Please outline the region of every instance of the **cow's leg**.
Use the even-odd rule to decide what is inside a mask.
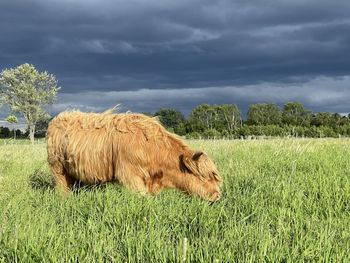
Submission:
[[[163,186],[163,181],[162,183],[163,177],[163,172],[160,170],[154,173],[150,173],[150,177],[148,181],[147,179],[147,184],[148,192],[153,195],[156,195],[162,190]]]
[[[132,166],[125,166],[117,177],[120,183],[127,188],[143,195],[144,195],[150,192],[146,184],[147,178],[146,174],[144,172],[141,168],[139,168]]]
[[[72,177],[68,175],[68,174],[61,163],[59,162],[54,162],[54,163],[50,165],[51,170],[55,181],[57,190],[61,193],[61,194],[66,195],[70,192],[75,181]]]

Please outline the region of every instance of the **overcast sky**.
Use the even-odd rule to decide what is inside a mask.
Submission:
[[[69,108],[79,108],[86,111],[101,111],[121,103],[121,111],[153,112],[161,107],[177,108],[187,115],[193,107],[201,103],[219,104],[224,103],[236,103],[245,115],[249,104],[260,102],[274,102],[281,106],[288,101],[301,101],[309,110],[348,113],[350,97],[350,1],[346,0],[263,0],[216,1],[211,0],[0,0],[0,70],[26,63],[34,64],[39,70],[46,70],[56,75],[61,87],[58,102],[49,109],[54,114]],[[1,119],[6,113],[2,110],[0,114]]]

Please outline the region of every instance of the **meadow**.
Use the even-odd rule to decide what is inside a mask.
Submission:
[[[45,142],[41,141],[32,146],[26,141],[0,141],[0,262],[183,262],[302,262],[307,261],[350,262],[350,139],[273,139],[275,140],[227,141],[193,140],[188,142],[193,148],[205,150],[215,161],[224,179],[221,201],[211,204],[197,198],[192,198],[174,190],[164,191],[156,197],[142,197],[115,184],[78,189],[67,198],[60,197],[55,191],[46,160]]]

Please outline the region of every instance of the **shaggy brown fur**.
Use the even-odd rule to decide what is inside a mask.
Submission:
[[[112,181],[116,181],[128,188],[143,193],[157,194],[163,188],[177,188],[188,193],[197,195],[213,202],[221,197],[219,187],[221,180],[219,173],[214,164],[205,153],[192,151],[179,137],[166,131],[156,119],[140,114],[113,114],[111,110],[100,114],[94,113],[83,113],[78,111],[62,112],[50,122],[47,134],[48,161],[58,188],[65,192],[69,191],[72,185],[76,180],[89,184],[94,184]]]

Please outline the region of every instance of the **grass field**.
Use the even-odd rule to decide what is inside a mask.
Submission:
[[[195,149],[203,149],[214,159],[224,179],[222,200],[212,205],[196,198],[190,198],[176,191],[165,191],[156,197],[141,197],[115,185],[79,190],[64,200],[54,191],[47,165],[45,143],[41,142],[34,146],[24,143],[11,144],[7,141],[0,141],[0,262],[20,261],[25,262],[165,262],[277,262],[319,261],[338,262],[350,262],[350,139],[282,139],[278,140],[238,141],[188,141]]]

